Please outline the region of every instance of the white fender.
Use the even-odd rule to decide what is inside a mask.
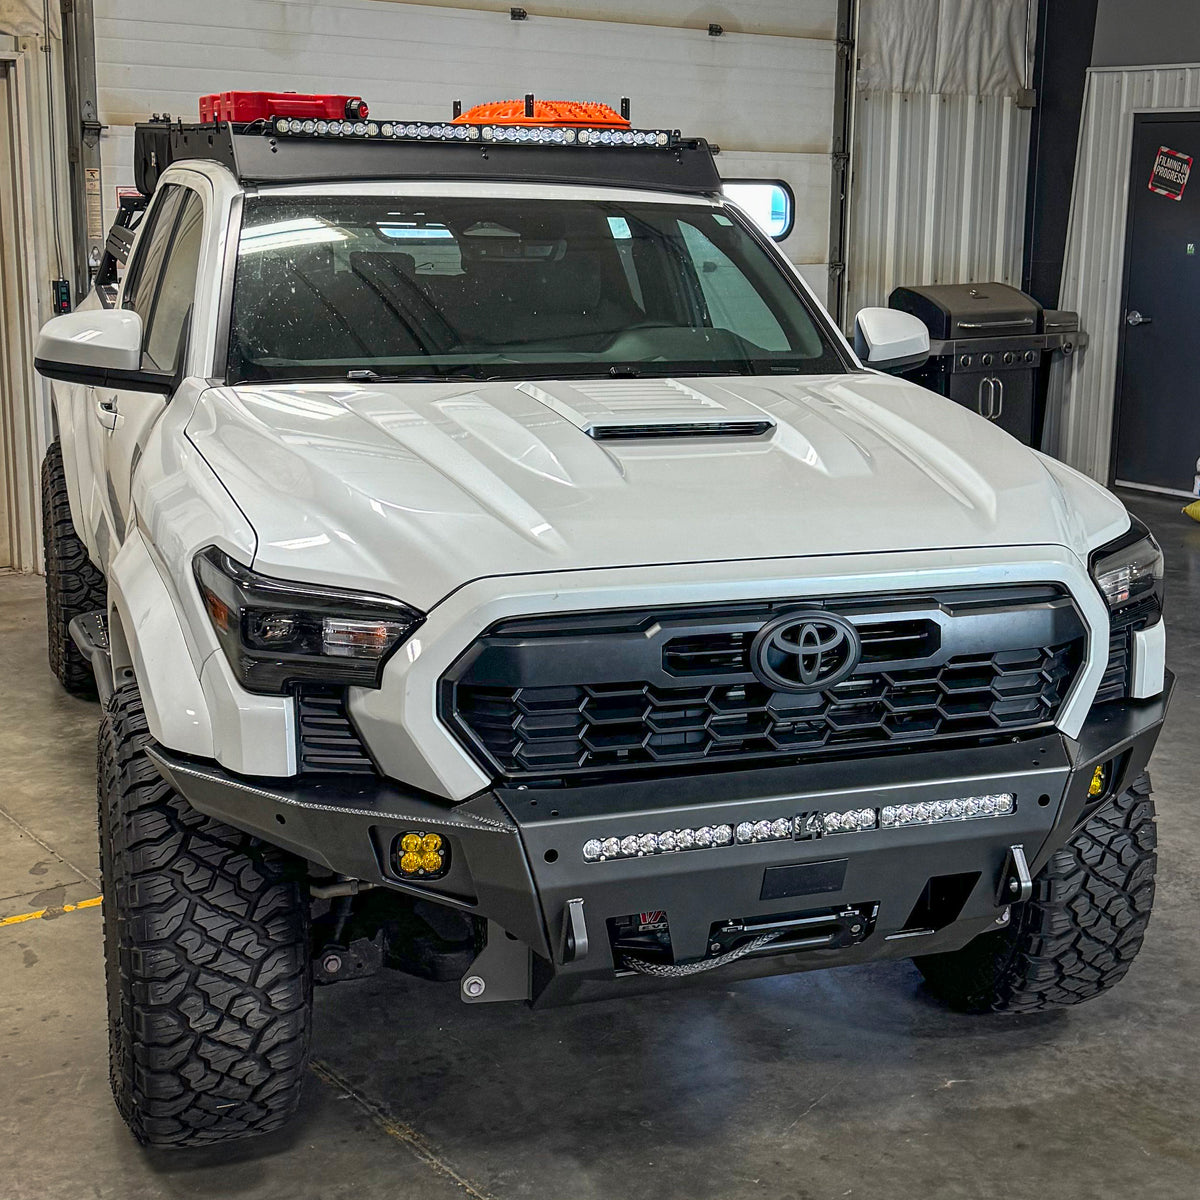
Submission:
[[[114,672],[119,686],[121,670],[131,668],[136,676],[151,735],[166,748],[211,759],[215,757],[213,736],[207,701],[185,639],[177,610],[140,531],[132,531],[113,560],[108,578],[109,622]]]

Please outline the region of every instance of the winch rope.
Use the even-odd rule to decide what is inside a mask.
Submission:
[[[625,955],[622,960],[625,967],[638,973],[659,978],[676,978],[694,975],[731,963],[761,948],[782,935],[778,931],[759,936],[724,954],[690,963],[679,965],[653,962]]]

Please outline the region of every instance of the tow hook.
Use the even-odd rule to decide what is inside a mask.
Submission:
[[[584,900],[580,898],[568,899],[564,907],[562,922],[562,932],[559,950],[560,963],[566,964],[582,960],[587,957],[589,950],[589,943],[584,912]]]
[[[1033,889],[1032,879],[1022,845],[1010,846],[1001,875],[996,899],[998,907],[1003,907],[1013,903],[1025,902],[1031,898]]]

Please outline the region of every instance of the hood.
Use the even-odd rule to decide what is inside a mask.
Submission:
[[[1058,544],[1080,554],[1123,531],[1129,521],[1116,498],[1073,473],[1060,471],[978,416],[913,384],[886,375],[555,382],[255,385],[215,388],[203,394],[187,426],[188,436],[231,493],[257,533],[255,568],[268,574],[382,591],[426,609],[463,584],[480,577],[591,568],[1002,545]]]

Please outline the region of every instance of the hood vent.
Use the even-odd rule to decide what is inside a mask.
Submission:
[[[594,425],[584,431],[596,441],[656,438],[701,437],[725,436],[730,437],[756,437],[770,432],[774,426],[769,419],[744,421],[722,421],[622,424],[608,424]]]
[[[762,409],[714,382],[707,393],[672,379],[629,380],[593,380],[575,383],[521,384],[518,388],[597,441],[697,437],[758,437],[773,431],[776,422]]]

